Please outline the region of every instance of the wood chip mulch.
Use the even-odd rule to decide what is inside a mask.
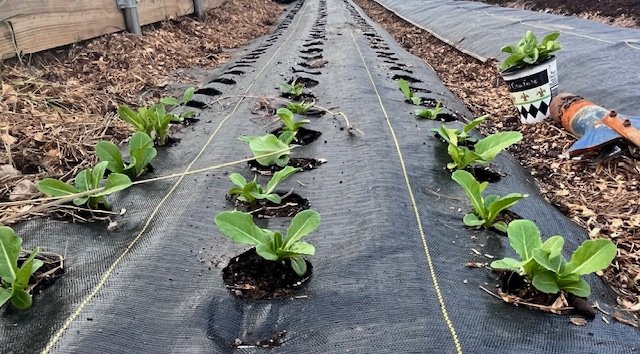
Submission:
[[[227,50],[244,45],[250,40],[268,33],[283,11],[282,7],[270,0],[228,0],[221,7],[209,10],[202,20],[186,17],[170,20],[145,28],[143,36],[138,37],[125,33],[111,34],[66,47],[0,62],[0,202],[30,199],[39,195],[33,182],[45,176],[69,179],[78,171],[95,163],[93,146],[100,140],[109,140],[118,143],[127,138],[132,130],[114,114],[118,105],[142,106],[169,94],[180,95],[182,89],[194,85],[206,74],[206,69],[214,68],[229,60]],[[17,207],[0,207],[0,218],[29,206]]]
[[[462,100],[475,115],[491,114],[493,118],[481,127],[482,133],[487,134],[500,130],[520,130],[525,137],[522,143],[511,149],[511,153],[519,159],[522,165],[530,170],[547,200],[579,225],[586,229],[591,237],[609,237],[618,246],[618,254],[611,266],[601,275],[618,295],[618,303],[633,315],[640,314],[640,230],[640,149],[629,146],[623,155],[598,164],[587,161],[576,161],[565,158],[563,153],[576,139],[558,124],[550,120],[534,125],[521,125],[506,88],[501,82],[497,72],[495,61],[483,63],[442,42],[425,31],[406,22],[372,0],[354,0],[370,17],[391,33],[404,48],[424,60],[435,69],[446,86]]]

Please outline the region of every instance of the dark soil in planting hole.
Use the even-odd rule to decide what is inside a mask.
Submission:
[[[316,96],[312,93],[308,92],[304,92],[300,95],[299,96],[295,96],[287,92],[281,94],[281,96],[290,100],[301,102],[302,101],[306,101],[310,102],[316,100]]]
[[[297,78],[290,79],[287,84],[293,85],[294,81],[297,84],[302,84],[305,88],[309,88],[317,86],[320,82],[316,80],[311,78],[301,77],[295,77]]]
[[[305,113],[294,113],[296,114],[305,116],[318,117],[322,116],[328,112],[325,111],[314,107],[310,107]],[[282,104],[284,105],[279,106],[282,108],[287,108],[287,105]],[[275,109],[274,112],[272,115],[275,115]]]
[[[43,266],[38,269],[31,277],[29,281],[30,293],[35,294],[45,289],[54,283],[59,277],[63,275],[65,271],[63,265],[63,256],[57,254],[41,251],[36,255],[36,259],[43,261]],[[30,255],[29,253],[22,253],[17,262],[20,268]]]
[[[493,271],[499,275],[500,286],[501,290],[506,293],[517,297],[526,302],[545,306],[549,306],[553,304],[557,298],[559,294],[547,294],[539,291],[524,277],[512,271]],[[569,306],[575,308],[566,314],[573,314],[582,316],[589,319],[594,319],[597,313],[595,309],[589,304],[587,299],[569,294],[566,297]]]
[[[294,167],[301,168],[304,170],[311,170],[316,168],[320,165],[326,162],[325,160],[312,158],[291,158],[287,165]],[[260,173],[261,175],[270,176],[274,173],[284,168],[276,165],[268,166],[264,166],[260,165],[257,161],[251,159],[248,163],[251,168],[251,170]]]
[[[503,175],[502,174],[487,167],[481,166],[473,166],[466,169],[469,172],[480,182],[484,182],[495,183],[500,181]]]
[[[227,196],[228,200],[238,206],[243,208],[248,212],[259,218],[287,217],[291,217],[295,215],[299,212],[310,208],[310,204],[308,200],[295,193],[291,193],[282,199],[281,204],[275,204],[267,200],[257,200],[253,203],[249,204],[244,203],[237,200],[236,196]],[[288,193],[277,191],[276,193],[282,197]]]
[[[497,222],[500,221],[504,222],[508,225],[511,221],[524,219],[521,216],[514,212],[508,209],[503,211],[498,215],[498,216],[495,221]],[[491,230],[503,236],[507,236],[507,234],[503,232],[496,229]]]
[[[294,144],[300,145],[304,146],[312,143],[318,139],[322,134],[321,132],[314,130],[303,127],[299,128],[293,141]],[[279,128],[279,129],[272,131],[271,134],[278,136],[283,132],[283,128]]]
[[[269,261],[264,259],[257,254],[254,247],[238,256],[234,257],[222,271],[223,280],[227,288],[231,290],[236,296],[245,298],[258,299],[268,299],[286,296],[301,288],[311,277],[313,270],[313,265],[307,260],[307,272],[304,276],[300,276],[293,271],[289,261]]]

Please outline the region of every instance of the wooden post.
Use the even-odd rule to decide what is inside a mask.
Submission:
[[[123,11],[125,22],[126,27],[129,32],[138,35],[142,35],[140,23],[138,15],[137,8],[136,0],[116,0],[119,9]]]

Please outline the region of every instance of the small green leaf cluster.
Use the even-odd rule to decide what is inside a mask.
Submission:
[[[286,166],[285,168],[275,173],[270,180],[264,189],[257,181],[257,175],[252,181],[248,182],[243,176],[238,173],[234,173],[229,176],[230,179],[236,187],[232,188],[228,191],[228,195],[238,195],[237,199],[243,202],[252,203],[257,200],[268,200],[276,204],[281,204],[281,197],[275,192],[275,188],[282,182],[295,173],[302,171],[302,169],[289,166]]]
[[[473,227],[477,227],[494,228],[503,232],[507,232],[507,225],[502,221],[496,222],[496,218],[505,210],[516,204],[520,200],[529,195],[517,193],[511,193],[505,196],[490,195],[485,198],[482,194],[488,185],[488,182],[479,183],[470,172],[459,170],[452,173],[452,179],[462,187],[469,198],[474,212],[465,215],[463,221],[466,226]]]
[[[108,141],[101,141],[96,144],[95,151],[100,161],[107,162],[107,169],[114,173],[121,173],[127,175],[130,179],[134,179],[145,173],[150,162],[155,158],[157,151],[154,147],[152,139],[145,132],[136,132],[131,137],[129,145],[129,156],[130,162],[126,164],[118,147],[114,144]]]
[[[108,163],[106,160],[97,164],[92,168],[84,169],[77,174],[74,179],[74,184],[63,182],[57,179],[49,178],[45,178],[37,184],[38,190],[48,196],[53,197],[62,197],[75,195],[91,191],[96,191],[73,199],[73,204],[80,206],[85,204],[92,209],[98,209],[101,204],[108,206],[105,196],[129,187],[133,184],[127,175],[119,173],[112,173],[104,180],[104,176]],[[105,184],[102,186],[103,180]]]
[[[401,78],[398,82],[400,90],[404,94],[405,98],[406,101],[410,102],[414,105],[420,105],[421,103],[421,98],[414,95],[414,94],[411,90],[407,81]]]
[[[32,297],[28,290],[29,281],[33,273],[39,269],[43,264],[43,262],[35,258],[39,252],[39,249],[33,250],[27,260],[18,268],[18,259],[22,250],[22,239],[16,235],[10,227],[0,226],[0,307],[9,302],[17,308],[22,310],[30,308],[32,304]]]
[[[295,79],[291,84],[287,83],[284,83],[280,84],[280,88],[284,93],[288,94],[293,97],[297,98],[297,97],[301,96],[304,90],[304,85],[301,83],[297,83]]]
[[[522,39],[515,45],[506,45],[500,50],[510,55],[499,65],[499,70],[502,72],[514,67],[518,68],[535,65],[545,61],[550,57],[552,53],[561,49],[562,47],[558,40],[559,32],[554,32],[547,35],[543,38],[542,42],[538,42],[537,38],[531,31],[527,31]]]
[[[241,136],[239,139],[249,144],[250,149],[255,157],[266,155],[270,156],[256,158],[256,161],[263,166],[272,166],[270,165],[284,166],[290,161],[290,154],[289,145],[295,137],[295,133],[288,131],[283,131],[278,138],[274,134],[269,134],[262,136]]]
[[[427,119],[434,120],[435,120],[442,110],[440,102],[438,102],[434,108],[426,108],[418,110],[416,110],[416,116]]]
[[[121,119],[133,126],[136,132],[143,132],[150,136],[157,145],[161,146],[165,145],[169,136],[169,126],[174,116],[167,112],[164,104],[159,103],[148,107],[141,107],[136,111],[125,105],[118,106],[118,113]]]
[[[276,113],[284,125],[283,130],[291,132],[295,134],[297,133],[298,129],[304,125],[312,123],[307,119],[300,120],[296,120],[293,112],[286,108],[279,108]]]
[[[287,104],[286,108],[295,114],[301,114],[303,115],[308,113],[309,109],[311,109],[315,104],[315,102],[306,102],[302,101],[304,102],[291,102]]]
[[[305,274],[307,270],[306,260],[302,259],[304,255],[315,255],[315,246],[300,240],[305,236],[316,230],[320,223],[320,214],[312,210],[305,210],[295,215],[285,235],[279,232],[261,228],[255,225],[252,214],[237,211],[223,212],[215,216],[215,223],[223,234],[235,242],[255,246],[257,254],[267,260],[276,261],[289,260],[292,268],[300,276]]]
[[[432,132],[434,132],[444,140],[447,144],[451,144],[457,147],[460,143],[467,142],[475,142],[475,138],[468,135],[476,127],[490,117],[489,115],[485,115],[480,117],[476,118],[467,124],[461,129],[447,128],[444,124],[437,128],[432,129]]]
[[[195,91],[195,87],[188,87],[184,92],[180,99],[173,97],[163,97],[159,102],[170,108],[180,106],[184,106],[187,102],[191,101],[194,95]],[[187,118],[191,118],[194,113],[192,110],[187,110],[180,114],[172,114],[171,122],[176,123],[182,123]]]
[[[512,145],[520,141],[523,137],[520,132],[510,131],[500,132],[488,136],[478,141],[472,150],[464,146],[460,146],[457,139],[451,139],[451,136],[447,134],[448,144],[448,153],[454,162],[447,164],[447,168],[462,170],[473,164],[486,164],[491,162],[498,154]]]
[[[588,297],[592,291],[589,285],[581,276],[602,270],[609,266],[617,252],[615,244],[609,239],[586,240],[573,253],[569,262],[562,256],[564,241],[562,236],[553,236],[542,242],[540,231],[532,221],[526,220],[517,220],[510,223],[507,230],[510,245],[521,259],[506,258],[492,262],[491,267],[495,269],[505,269],[514,271],[526,277],[537,290],[545,293],[554,294],[563,291],[582,297]]]

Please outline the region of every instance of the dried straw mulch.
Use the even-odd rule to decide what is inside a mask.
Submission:
[[[590,237],[610,237],[618,246],[618,256],[602,276],[619,295],[618,301],[621,307],[640,313],[640,231],[640,173],[640,151],[630,146],[623,156],[598,164],[567,159],[562,154],[576,139],[554,122],[548,121],[534,125],[520,125],[506,87],[500,83],[495,62],[482,63],[435,38],[427,32],[404,21],[372,0],[354,0],[372,18],[390,32],[403,47],[424,60],[435,69],[446,86],[462,100],[475,115],[490,113],[493,118],[481,127],[482,133],[491,133],[497,130],[520,130],[525,137],[522,143],[510,150],[535,177],[544,196],[563,213],[588,231]],[[631,322],[638,324],[637,318]]]

